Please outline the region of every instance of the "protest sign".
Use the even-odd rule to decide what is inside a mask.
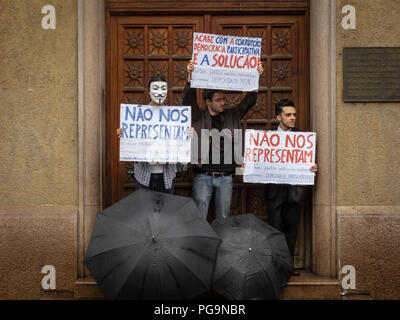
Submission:
[[[253,183],[267,183],[280,184],[303,185],[314,185],[314,173],[310,171],[311,165],[315,163],[315,153],[316,133],[310,132],[292,132],[270,131],[246,130],[245,135],[245,148],[244,159],[245,167],[243,181]]]
[[[191,123],[191,108],[180,106],[162,106],[140,105],[121,104],[120,109],[120,128],[122,128],[122,135],[120,141],[120,161],[157,162],[169,162],[173,163],[180,162],[190,162],[190,148],[191,144],[189,134]]]
[[[193,51],[192,58],[194,65],[194,70],[192,74],[191,85],[192,88],[199,88],[229,90],[238,91],[252,91],[258,89],[259,75],[257,69],[260,59],[262,38],[254,38],[198,33],[194,33],[193,40]]]

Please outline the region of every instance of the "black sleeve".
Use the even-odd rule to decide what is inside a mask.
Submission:
[[[192,122],[192,123],[196,122],[199,118],[200,114],[200,110],[197,103],[196,89],[190,87],[190,82],[187,82],[184,88],[183,95],[183,99],[182,101],[184,106],[191,106]]]
[[[256,104],[258,93],[253,91],[254,92],[248,92],[244,98],[237,106],[237,111],[239,115],[240,119],[242,119],[249,110]]]

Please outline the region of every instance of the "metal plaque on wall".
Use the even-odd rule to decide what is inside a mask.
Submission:
[[[369,102],[400,101],[400,47],[349,47],[343,49],[343,90],[344,102]]]

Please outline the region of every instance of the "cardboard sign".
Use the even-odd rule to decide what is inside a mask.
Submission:
[[[191,143],[189,135],[191,124],[191,108],[182,106],[158,106],[121,104],[120,109],[120,128],[122,128],[122,136],[120,140],[120,161],[159,162],[183,163],[190,162],[190,149]]]
[[[314,185],[314,173],[309,170],[315,162],[316,133],[310,132],[292,132],[270,131],[246,130],[245,135],[245,148],[244,159],[245,167],[243,181],[251,183],[269,183],[280,184],[303,185]]]
[[[262,38],[254,38],[198,33],[194,33],[192,59],[194,63],[194,72],[192,73],[191,88],[199,88],[229,90],[238,91],[252,91],[258,89],[259,79],[259,74],[257,69],[260,59]]]

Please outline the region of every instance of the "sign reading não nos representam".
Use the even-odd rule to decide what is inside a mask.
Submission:
[[[164,162],[170,162],[174,163],[179,162],[190,162],[190,148],[191,144],[189,134],[191,123],[191,108],[183,106],[161,106],[141,105],[121,104],[120,109],[120,128],[122,128],[122,135],[120,141],[120,161]]]
[[[315,163],[315,155],[316,133],[310,132],[290,132],[270,131],[246,130],[245,135],[245,148],[244,159],[245,167],[243,181],[253,183],[268,183],[281,184],[304,185],[314,185],[314,173],[310,171],[310,167]]]

